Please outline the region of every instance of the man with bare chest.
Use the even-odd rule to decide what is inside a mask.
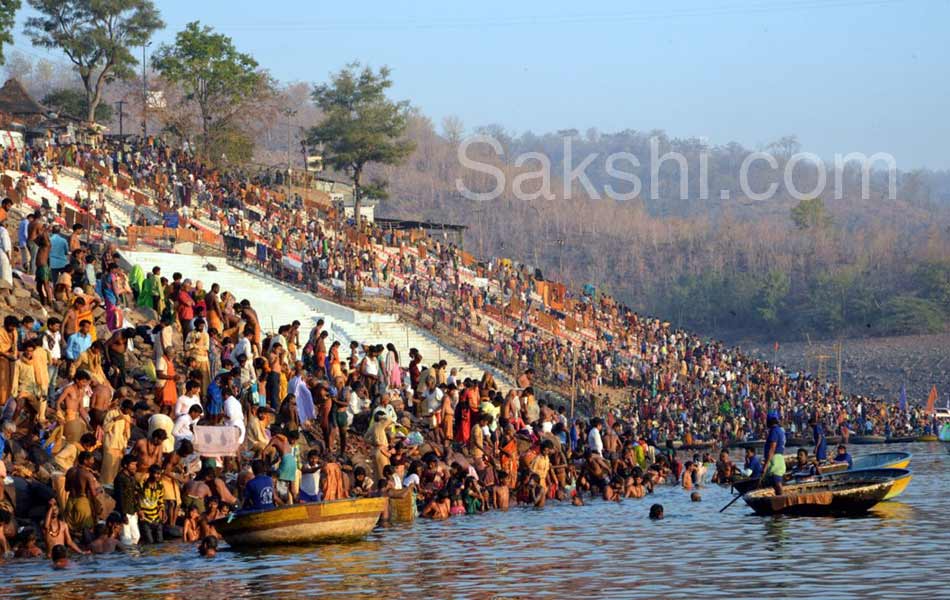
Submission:
[[[91,377],[88,372],[79,369],[74,376],[74,381],[63,390],[58,399],[58,406],[63,414],[63,422],[64,436],[68,442],[78,442],[83,433],[87,432],[87,425],[89,421],[89,416],[84,405],[84,399],[90,385]]]
[[[262,355],[261,341],[261,329],[259,320],[256,311],[252,308],[247,300],[243,300],[241,304],[241,315],[245,322],[247,327],[251,328],[253,333],[251,337],[251,341],[258,357]]]
[[[90,400],[89,421],[90,427],[95,430],[101,427],[104,423],[106,414],[113,406],[113,389],[107,384],[93,384],[92,389],[92,396]]]
[[[96,475],[93,469],[94,458],[92,453],[84,450],[79,454],[76,465],[67,471],[65,478],[65,489],[69,496],[64,511],[64,518],[67,524],[78,539],[89,539],[89,535],[96,522],[100,509],[98,498],[100,491]]]
[[[135,329],[131,328],[115,331],[106,343],[107,355],[110,367],[110,382],[113,387],[117,389],[125,385],[126,373],[126,352],[128,348],[129,342],[135,335]]]
[[[162,465],[164,440],[168,437],[165,429],[155,429],[149,437],[138,440],[133,448],[131,453],[135,455],[138,459],[137,466],[136,479],[141,483],[148,475],[149,468],[153,465]]]

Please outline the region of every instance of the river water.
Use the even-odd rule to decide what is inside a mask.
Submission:
[[[714,485],[701,489],[702,503],[692,503],[684,490],[666,486],[645,499],[610,504],[594,500],[584,507],[553,504],[542,510],[520,508],[439,522],[424,521],[376,530],[363,543],[234,553],[224,548],[215,559],[201,559],[191,545],[167,544],[131,555],[80,558],[69,570],[53,571],[46,561],[11,560],[0,566],[0,598],[186,598],[205,600],[260,597],[427,598],[533,598],[538,597],[609,598],[785,598],[938,598],[950,595],[950,565],[948,561],[950,518],[950,455],[940,443],[852,447],[855,454],[901,449],[913,452],[913,482],[899,499],[878,505],[868,516],[857,518],[791,518],[755,516],[741,500],[721,514],[717,511],[731,499],[728,490]],[[654,523],[646,517],[652,502],[663,503],[668,518]]]

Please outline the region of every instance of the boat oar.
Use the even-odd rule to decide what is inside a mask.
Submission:
[[[740,493],[735,496],[730,502],[719,511],[721,513],[723,512],[733,504],[740,498],[744,495]]]

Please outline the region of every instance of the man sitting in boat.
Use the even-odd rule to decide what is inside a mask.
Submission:
[[[756,455],[754,447],[749,447],[745,449],[744,475],[752,479],[758,479],[762,477],[763,471],[762,463]]]
[[[801,447],[797,452],[796,461],[791,470],[790,474],[791,478],[798,480],[813,477],[820,474],[820,470],[815,460],[809,460],[807,451]]]
[[[845,444],[840,444],[837,448],[837,453],[834,458],[834,462],[840,463],[845,462],[848,464],[848,469],[852,468],[853,464],[853,460],[851,456],[847,451]]]
[[[252,464],[252,469],[254,476],[245,486],[244,495],[244,503],[243,508],[246,510],[261,510],[274,508],[281,502],[275,493],[273,477],[267,471],[267,466],[262,460],[255,460]]]

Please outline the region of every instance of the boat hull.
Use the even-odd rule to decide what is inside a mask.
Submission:
[[[291,544],[310,544],[357,540],[366,536],[376,525],[386,506],[387,498],[365,498],[316,503],[299,504],[260,511],[237,513],[233,517],[216,520],[213,524],[230,545],[241,547],[256,545]]]
[[[931,435],[922,435],[917,437],[914,441],[921,442],[935,442],[939,440],[938,436],[930,434]]]
[[[851,436],[849,441],[851,444],[860,445],[881,444],[886,442],[886,438],[884,436],[870,435],[860,435],[856,436]]]
[[[911,436],[896,436],[886,438],[886,443],[890,444],[893,443],[910,443],[914,442],[918,440],[918,438]]]
[[[786,485],[781,496],[776,496],[771,488],[754,490],[744,495],[743,499],[756,514],[765,516],[778,514],[800,516],[846,516],[863,514],[879,503],[902,492],[910,481],[911,473],[905,469],[870,469],[862,471],[850,471],[819,476],[813,481],[791,485]]]
[[[912,457],[912,453],[895,451],[896,452],[881,452],[859,457],[853,461],[852,471],[869,469],[884,468],[895,468],[904,469],[908,467]]]
[[[766,440],[750,440],[748,441],[736,441],[729,444],[729,448],[735,448],[744,449],[748,448],[759,449],[763,448]]]
[[[853,467],[849,470],[846,462],[832,462],[821,464],[820,469],[822,476],[832,474],[851,471],[886,468],[906,469],[909,465],[912,455],[907,452],[880,452],[857,458],[853,462]],[[758,479],[740,479],[732,484],[733,489],[741,495],[760,487]],[[786,461],[790,469],[795,460],[794,456],[786,455]]]

